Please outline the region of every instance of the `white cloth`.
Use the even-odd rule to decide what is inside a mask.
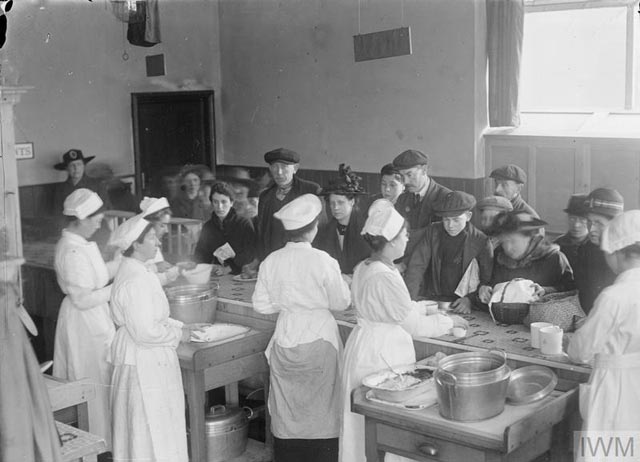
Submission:
[[[620,431],[640,431],[640,390],[638,386],[640,379],[640,267],[626,271],[618,276],[614,284],[604,289],[596,300],[594,306],[582,327],[578,329],[571,339],[567,352],[573,361],[584,363],[593,363],[593,369],[588,383],[580,386],[580,408],[583,419],[583,430]]]
[[[603,231],[601,241],[601,249],[609,254],[634,244],[640,242],[640,210],[631,210],[623,213],[612,219],[608,224]]]
[[[454,292],[454,293],[460,297],[464,297],[470,293],[475,292],[480,284],[479,273],[479,265],[477,259],[473,258],[467,268]]]
[[[114,366],[112,399],[113,403],[113,426],[117,431],[113,447],[114,461],[144,460],[174,462],[187,462],[186,424],[185,419],[184,394],[176,349],[181,339],[182,322],[169,318],[169,304],[158,278],[143,263],[131,258],[125,258],[114,281],[111,302],[112,316],[118,328],[112,345],[110,360]]]
[[[55,338],[53,375],[68,380],[77,380],[88,377],[95,385],[97,398],[89,401],[89,430],[93,433],[104,437],[111,448],[111,413],[109,399],[112,368],[107,361],[108,352],[115,333],[115,327],[110,315],[108,303],[112,287],[108,285],[109,271],[95,242],[88,242],[82,237],[65,229],[56,247],[54,261],[58,284],[66,296],[62,302],[58,317]]]
[[[342,311],[348,307],[350,302],[349,287],[342,278],[338,262],[325,252],[314,248],[307,242],[301,243],[288,242],[285,247],[270,254],[260,266],[257,283],[252,298],[254,310],[264,314],[279,313],[274,334],[265,352],[267,359],[274,342],[285,348],[292,348],[300,344],[309,343],[322,338],[330,343],[341,352],[341,341],[336,321],[329,310]]]
[[[535,289],[534,282],[530,280],[521,278],[517,278],[510,281],[499,283],[494,286],[489,304],[489,308],[494,303],[498,302],[511,303],[529,303],[535,299]]]
[[[357,312],[358,323],[348,338],[345,349],[341,394],[343,398],[343,420],[340,437],[340,462],[365,462],[364,417],[350,411],[350,397],[353,390],[362,384],[362,379],[370,374],[387,368],[387,363],[392,366],[416,363],[416,358],[413,343],[413,337],[433,337],[446,334],[454,324],[449,317],[439,314],[424,316],[419,313],[419,304],[411,300],[407,287],[397,269],[379,261],[365,260],[355,268],[352,284],[352,292],[353,302]],[[385,460],[407,460],[388,453]]]

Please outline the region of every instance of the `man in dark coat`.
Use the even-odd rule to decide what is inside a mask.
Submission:
[[[476,203],[473,196],[461,191],[452,191],[434,205],[435,211],[444,221],[431,224],[426,229],[424,236],[417,246],[409,261],[404,279],[413,300],[420,298],[452,302],[451,307],[455,312],[466,313],[471,312],[472,302],[466,295],[476,290],[479,284],[486,285],[491,278],[493,259],[493,248],[487,236],[470,223],[472,210]],[[460,283],[465,275],[469,284]]]
[[[265,162],[269,163],[269,169],[275,183],[261,193],[259,200],[257,221],[258,227],[258,250],[257,254],[260,261],[264,260],[270,253],[283,247],[286,242],[284,228],[281,221],[273,217],[274,213],[280,210],[283,206],[299,196],[309,193],[319,195],[321,187],[316,183],[301,179],[296,176],[300,163],[300,157],[298,153],[284,148],[279,148],[268,152],[264,156]],[[321,218],[321,222],[326,221]]]
[[[521,197],[521,191],[527,180],[527,176],[523,169],[516,165],[512,164],[508,164],[495,169],[491,172],[490,177],[494,179],[495,183],[495,195],[501,196],[510,200],[513,206],[513,211],[524,211],[539,219],[537,212]]]
[[[404,263],[408,261],[416,245],[424,235],[426,227],[438,219],[433,209],[433,205],[444,197],[451,190],[439,184],[428,176],[428,164],[429,160],[426,154],[416,150],[406,150],[397,156],[393,161],[393,166],[397,168],[403,176],[405,185],[405,192],[400,195],[395,205],[397,211],[409,222],[409,241],[405,252]]]
[[[581,306],[584,312],[588,315],[595,301],[602,290],[614,282],[616,275],[606,262],[604,252],[600,248],[600,241],[603,230],[612,219],[624,211],[624,200],[621,194],[616,190],[607,188],[599,188],[594,190],[588,195],[584,205],[589,227],[589,239],[578,248],[574,270],[576,284]]]
[[[554,243],[558,245],[569,261],[575,274],[576,272],[578,250],[589,238],[588,221],[585,215],[584,204],[587,198],[587,194],[573,194],[570,198],[567,207],[563,210],[567,213],[569,228],[567,232],[556,239]]]

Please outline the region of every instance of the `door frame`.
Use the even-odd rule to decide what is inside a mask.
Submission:
[[[214,94],[214,90],[198,90],[196,91],[154,92],[141,92],[131,93],[132,126],[133,134],[134,161],[135,191],[138,196],[141,196],[144,187],[142,179],[140,138],[138,134],[140,126],[139,113],[140,106],[145,103],[154,102],[169,102],[182,100],[186,98],[200,100],[205,104],[207,115],[207,125],[208,139],[205,140],[205,150],[209,152],[209,159],[210,163],[209,167],[213,170],[216,164],[216,138],[215,125]]]

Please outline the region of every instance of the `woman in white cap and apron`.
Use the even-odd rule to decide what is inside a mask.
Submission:
[[[590,363],[593,367],[589,382],[580,386],[580,411],[583,418],[583,431],[640,431],[640,389],[638,385],[640,381],[640,210],[631,210],[623,213],[612,220],[602,232],[601,246],[608,264],[617,275],[614,283],[601,292],[586,320],[573,336],[569,344],[568,353],[571,359],[580,363]]]
[[[162,238],[169,232],[169,224],[172,214],[169,202],[165,197],[158,198],[150,197],[144,197],[140,203],[141,215],[147,220],[153,224],[158,241],[162,242]],[[156,254],[152,260],[148,263],[153,266],[150,268],[155,270],[160,281],[163,286],[176,280],[179,275],[179,268],[169,263],[165,260],[160,245]]]
[[[113,284],[111,303],[112,316],[118,328],[111,349],[110,360],[114,366],[112,382],[113,436],[113,461],[149,461],[188,462],[187,449],[184,395],[179,364],[176,349],[180,341],[188,341],[191,331],[179,321],[170,318],[169,304],[157,276],[146,263],[156,255],[159,244],[153,224],[138,214],[115,229],[113,241],[124,250],[122,263]]]
[[[420,303],[411,300],[408,289],[393,262],[404,254],[408,238],[406,220],[396,211],[392,203],[385,199],[378,199],[371,205],[362,233],[372,249],[372,256],[358,265],[355,270],[351,287],[353,302],[357,312],[357,325],[348,338],[345,349],[341,394],[343,398],[343,420],[340,436],[340,462],[366,462],[364,417],[351,411],[350,395],[353,390],[362,384],[362,379],[370,374],[392,366],[411,364],[417,362],[412,337],[435,337],[445,334],[454,326],[468,327],[466,321],[458,316],[438,314],[421,315]],[[408,460],[393,454],[386,454],[385,460]]]
[[[313,248],[311,244],[317,232],[318,218],[322,211],[321,199],[312,194],[304,194],[282,207],[274,216],[283,223],[287,240],[285,247],[271,253],[261,264],[252,301],[255,310],[260,313],[279,313],[275,331],[265,353],[270,367],[270,389],[268,405],[271,416],[271,430],[274,436],[274,462],[322,462],[337,461],[340,418],[339,378],[342,346],[337,324],[330,310],[341,311],[346,309],[350,302],[349,288],[342,278],[338,262],[323,251]]]
[[[63,213],[69,219],[56,246],[54,262],[58,284],[66,296],[62,303],[58,317],[55,339],[53,375],[68,380],[77,380],[87,377],[96,385],[96,398],[89,401],[89,428],[91,432],[105,438],[109,448],[111,441],[110,408],[109,400],[110,392],[111,368],[107,361],[108,352],[115,333],[115,328],[109,310],[109,302],[112,286],[108,284],[118,268],[119,258],[106,264],[96,243],[87,240],[101,227],[103,202],[96,193],[88,189],[81,188],[74,191],[65,199]]]

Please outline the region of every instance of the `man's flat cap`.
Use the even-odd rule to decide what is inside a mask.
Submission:
[[[490,175],[491,178],[505,180],[511,180],[517,183],[524,184],[527,180],[527,176],[523,169],[516,165],[512,164],[507,164],[509,165],[502,166],[492,171]]]
[[[417,150],[410,149],[403,152],[396,157],[393,161],[393,166],[399,169],[405,169],[412,168],[419,165],[427,165],[429,160],[427,155]]]
[[[491,195],[493,196],[488,196],[482,199],[477,203],[476,208],[481,211],[487,209],[491,209],[503,211],[512,211],[513,207],[512,203],[506,198],[501,196]]]
[[[444,196],[441,200],[437,201],[434,205],[434,210],[437,215],[445,217],[458,216],[465,212],[472,210],[476,204],[476,200],[472,195],[462,191],[451,191]]]
[[[266,163],[271,164],[275,162],[279,162],[291,164],[296,164],[300,162],[300,157],[298,153],[294,151],[284,148],[278,148],[268,152],[264,154],[264,159]]]

